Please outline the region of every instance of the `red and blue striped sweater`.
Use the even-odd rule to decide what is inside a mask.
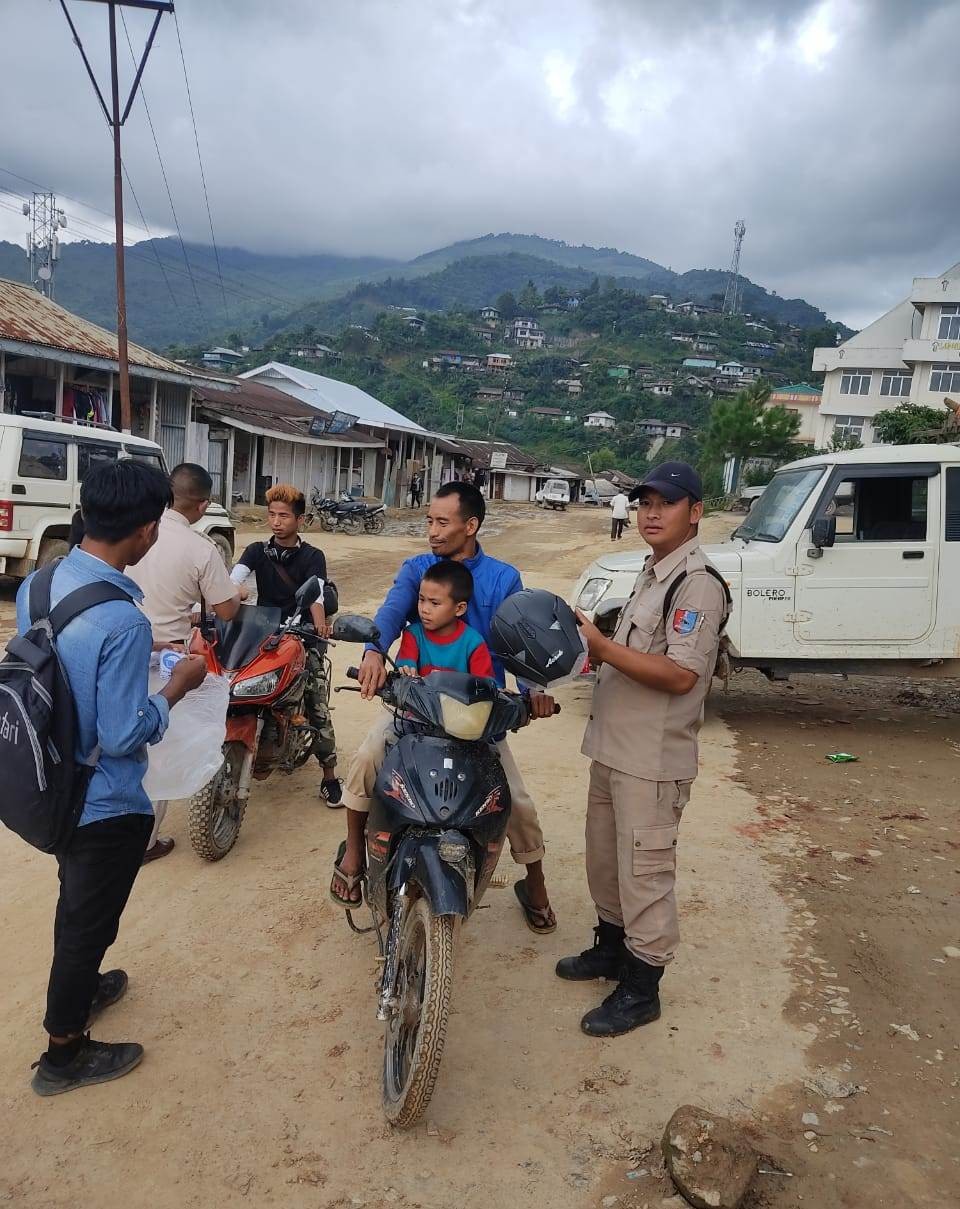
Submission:
[[[435,633],[428,634],[420,621],[412,622],[403,633],[396,661],[398,666],[413,666],[424,676],[433,671],[458,671],[482,677],[495,677],[490,651],[478,631],[460,620],[450,634],[442,637]]]

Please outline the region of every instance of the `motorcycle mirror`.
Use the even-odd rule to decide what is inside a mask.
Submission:
[[[331,636],[335,640],[356,643],[368,643],[376,646],[379,642],[380,632],[373,620],[361,615],[346,614],[338,617],[334,622]]]
[[[320,581],[317,576],[312,576],[304,582],[296,592],[295,597],[299,611],[303,611],[318,601],[322,590]]]

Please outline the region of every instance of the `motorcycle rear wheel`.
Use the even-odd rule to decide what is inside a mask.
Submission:
[[[224,745],[224,760],[220,769],[206,786],[191,798],[188,809],[188,825],[190,842],[197,855],[210,862],[217,862],[227,855],[237,841],[244,816],[246,803],[238,798],[239,779],[246,754],[244,743],[230,742]]]
[[[396,995],[398,1002],[384,1031],[383,1108],[390,1125],[407,1129],[418,1121],[430,1102],[438,1075],[445,1041],[452,985],[454,921],[452,917],[434,915],[427,900],[421,897],[416,899],[408,912],[402,928],[399,947]]]
[[[379,533],[383,531],[385,523],[383,513],[377,513],[369,517],[365,522],[365,528],[368,533]]]

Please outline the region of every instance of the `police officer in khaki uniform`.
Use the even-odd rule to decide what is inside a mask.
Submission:
[[[592,659],[600,665],[582,750],[591,760],[586,826],[587,882],[599,916],[593,948],[558,962],[557,976],[571,980],[618,979],[618,985],[602,1004],[585,1015],[580,1025],[588,1035],[611,1038],[658,1019],[660,1012],[658,988],[664,967],[673,959],[679,938],[675,888],[677,831],[697,770],[697,734],[730,602],[726,584],[700,551],[697,527],[703,513],[701,480],[695,470],[683,462],[666,462],[655,468],[629,498],[638,500],[638,531],[653,550],[610,639],[580,613],[579,617]]]

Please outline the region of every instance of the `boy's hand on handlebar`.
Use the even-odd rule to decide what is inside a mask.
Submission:
[[[529,696],[529,703],[531,719],[541,719],[554,716],[555,711],[555,701],[553,697],[545,693],[539,692],[531,692]]]
[[[387,676],[383,657],[375,651],[371,650],[365,653],[360,665],[358,680],[361,688],[361,697],[365,700],[372,699],[380,688],[385,684]]]
[[[415,667],[409,665],[399,666],[398,670],[402,675],[415,678],[420,674]]]

